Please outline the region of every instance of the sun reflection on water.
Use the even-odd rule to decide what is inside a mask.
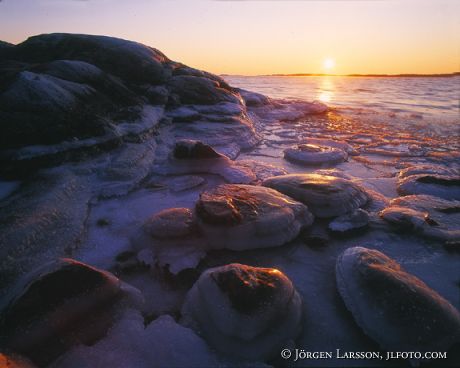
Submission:
[[[317,88],[317,100],[322,101],[320,102],[328,103],[332,101],[334,97],[335,93],[335,87],[331,77],[323,77],[321,80],[320,84]]]

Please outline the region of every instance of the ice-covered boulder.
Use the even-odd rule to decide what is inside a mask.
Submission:
[[[364,189],[352,181],[337,177],[314,174],[290,174],[269,178],[263,181],[263,185],[274,189],[307,205],[310,210],[315,216],[323,218],[333,217],[345,214],[351,212],[364,205],[368,201],[368,197]]]
[[[422,194],[431,195],[450,200],[460,200],[460,174],[440,174],[420,173],[422,174],[404,175],[398,180],[398,191],[401,195]]]
[[[3,299],[0,312],[1,345],[27,357],[40,366],[48,364],[65,351],[76,344],[91,344],[104,336],[115,320],[119,311],[126,307],[141,307],[142,297],[138,290],[122,282],[113,275],[76,261],[68,259],[62,259],[44,265],[19,280],[9,294]]]
[[[225,184],[201,194],[196,204],[195,209],[198,226],[206,239],[209,249],[219,249],[223,248],[237,250],[241,250],[280,246],[295,238],[304,227],[311,225],[313,217],[306,206],[272,189],[258,186],[229,184]]]
[[[284,158],[289,161],[299,164],[308,166],[321,165],[331,165],[343,162],[348,158],[348,153],[340,149],[328,146],[309,144],[301,144],[284,150]]]
[[[286,346],[290,346],[301,330],[302,306],[301,299],[289,278],[277,269],[252,267],[240,264],[232,264],[206,270],[194,285],[188,294],[182,309],[182,323],[198,332],[211,346],[220,351],[231,356],[255,361],[269,359],[278,355],[280,350]]]
[[[397,262],[379,251],[360,247],[348,248],[337,260],[336,269],[336,277],[338,289],[347,307],[352,314],[356,322],[366,334],[378,343],[386,351],[410,351],[414,352],[447,351],[452,345],[460,340],[460,312],[440,295],[421,280],[405,271]]]

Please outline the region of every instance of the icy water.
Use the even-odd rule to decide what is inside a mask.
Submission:
[[[349,109],[360,109],[409,118],[427,119],[432,122],[459,123],[460,76],[442,78],[424,77],[411,78],[401,77],[347,77],[335,76],[313,77],[259,77],[225,76],[226,80],[233,86],[264,94],[273,98],[296,99],[311,101],[317,100],[342,111]]]

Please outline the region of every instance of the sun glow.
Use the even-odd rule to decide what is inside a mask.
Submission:
[[[334,59],[330,58],[326,58],[323,62],[323,68],[328,71],[332,70],[335,66],[335,62]]]

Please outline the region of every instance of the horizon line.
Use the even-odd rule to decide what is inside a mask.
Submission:
[[[340,74],[318,73],[291,73],[283,74],[285,73],[265,74],[250,75],[222,73],[218,75],[225,76],[231,76],[264,77],[299,77],[308,76],[321,77],[325,76],[338,77],[396,77],[394,78],[401,77],[399,78],[408,77],[449,77],[460,76],[460,71],[456,72],[446,73],[429,73],[425,74],[421,73],[411,73],[389,74],[381,74],[377,73],[367,74],[354,73],[350,74]]]

